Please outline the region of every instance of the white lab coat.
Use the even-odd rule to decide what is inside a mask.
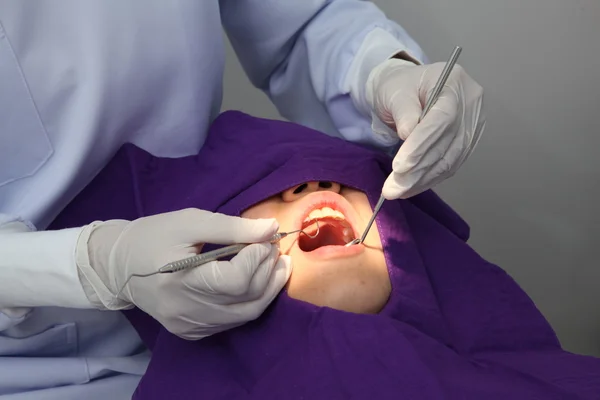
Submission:
[[[359,0],[309,1],[269,0],[78,0],[42,1],[0,0],[0,310],[0,394],[10,399],[129,398],[149,360],[137,335],[119,312],[86,310],[90,305],[80,285],[73,255],[79,229],[56,232],[22,233],[31,230],[42,231],[63,208],[90,181],[124,142],[132,142],[158,156],[178,157],[197,153],[204,141],[207,128],[220,109],[224,60],[222,23],[251,81],[270,96],[283,117],[364,144],[385,145],[389,143],[371,133],[370,122],[353,106],[362,102],[362,87],[371,68],[402,49],[416,59],[424,59],[420,48],[398,25],[390,21],[373,4]]]

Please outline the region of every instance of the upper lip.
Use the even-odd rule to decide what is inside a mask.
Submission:
[[[302,211],[299,213],[294,225],[294,230],[298,230],[302,229],[303,222],[309,215],[311,211],[325,207],[329,207],[342,213],[352,228],[355,237],[359,237],[359,233],[357,231],[357,216],[351,204],[342,196],[336,193],[324,191],[322,192],[316,192],[309,194],[302,199]]]

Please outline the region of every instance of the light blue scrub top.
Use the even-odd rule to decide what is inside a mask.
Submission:
[[[124,142],[132,142],[158,156],[174,157],[195,154],[203,144],[207,127],[220,110],[224,61],[223,25],[251,81],[267,93],[284,117],[346,139],[379,146],[384,142],[370,132],[370,121],[358,112],[349,93],[364,76],[365,66],[374,66],[397,51],[405,50],[418,59],[422,58],[421,50],[406,33],[369,2],[354,0],[313,1],[265,0],[76,0],[44,1],[0,0],[0,224],[19,219],[42,231],[103,166]],[[150,358],[132,327],[119,312],[50,307],[0,312],[0,399],[42,399],[129,399]],[[37,274],[9,270],[0,264],[0,291],[9,289],[14,282],[27,282],[28,288],[45,288]],[[363,71],[349,71],[357,64],[363,65]],[[58,242],[48,244],[48,248],[60,247]]]

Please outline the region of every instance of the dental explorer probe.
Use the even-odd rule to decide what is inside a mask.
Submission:
[[[461,46],[456,46],[451,55],[449,60],[443,70],[423,110],[419,119],[419,123],[423,119],[438,99],[445,84],[462,50]],[[353,240],[345,245],[346,247],[362,243],[365,239],[381,208],[385,199],[383,195],[381,195],[375,207],[372,215],[361,237]]]
[[[238,253],[250,244],[248,243],[241,243],[227,246],[214,250],[169,263],[160,268],[156,271],[145,274],[134,274],[130,275],[117,293],[115,297],[119,297],[129,281],[134,277],[147,277],[164,273],[171,273],[194,268],[210,262],[216,261],[222,258],[234,255]],[[317,230],[314,234],[310,235],[302,229],[288,232],[278,232],[267,241],[273,245],[289,235],[296,233],[301,233],[312,239],[316,238],[320,231],[318,220],[314,220],[317,226]]]

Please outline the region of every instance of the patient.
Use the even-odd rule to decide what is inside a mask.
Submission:
[[[291,256],[295,267],[288,284],[262,316],[246,325],[197,341],[186,341],[168,332],[155,320],[136,308],[124,313],[153,353],[151,363],[136,391],[134,399],[424,399],[549,400],[600,399],[600,360],[563,352],[553,330],[531,300],[503,270],[483,259],[467,244],[469,226],[431,190],[410,199],[385,202],[364,244],[347,248],[342,245],[362,233],[392,165],[389,157],[295,124],[254,118],[238,112],[223,113],[212,125],[206,143],[198,155],[176,159],[157,158],[132,145],[126,145],[54,222],[52,228],[79,226],[95,220],[130,219],[192,207],[248,218],[277,217],[284,232],[304,228],[310,236],[316,229],[313,219],[320,220],[320,232],[314,240],[303,234],[293,234],[280,242],[280,251]],[[205,245],[203,251],[216,247]]]
[[[309,235],[290,235],[280,242],[280,252],[292,256],[294,268],[286,289],[290,297],[320,306],[326,306],[340,310],[358,313],[377,313],[383,308],[390,294],[391,286],[380,239],[376,226],[372,227],[362,245],[346,247],[344,245],[362,234],[372,214],[372,210],[366,195],[360,191],[342,186],[337,183],[322,181],[302,183],[245,210],[240,216],[250,218],[276,218],[279,222],[281,231],[286,232],[302,229]],[[314,220],[319,220],[318,235],[313,239],[308,237],[318,232]]]

